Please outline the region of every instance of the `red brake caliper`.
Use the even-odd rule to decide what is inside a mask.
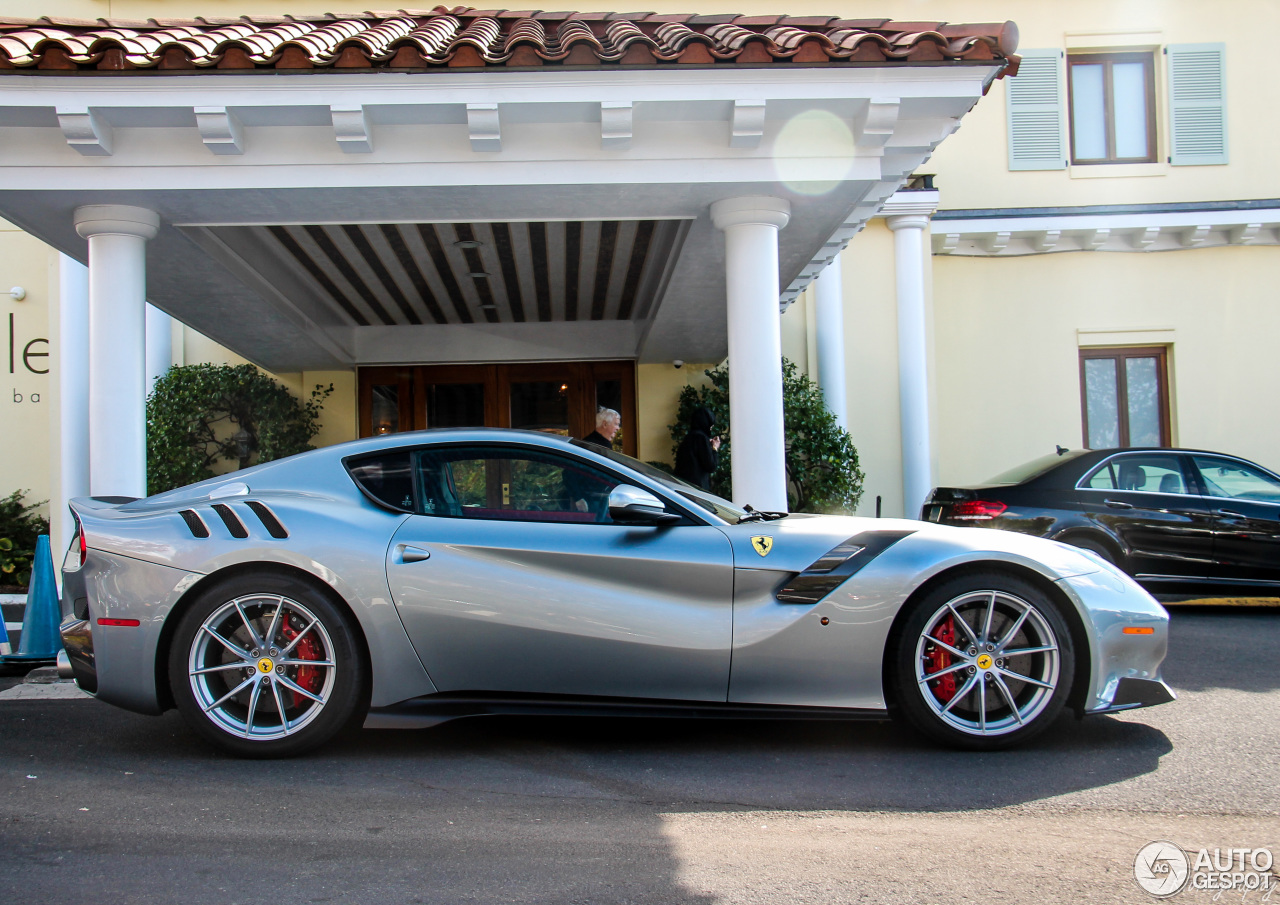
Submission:
[[[926,677],[951,665],[951,653],[938,645],[931,645],[925,656],[928,667]],[[944,703],[948,702],[955,696],[957,689],[954,671],[938,678],[932,686],[933,694]],[[937,626],[932,636],[943,643],[954,646],[955,642],[954,616],[948,615]]]
[[[322,681],[322,669],[318,667],[303,666],[298,668],[294,681],[302,688],[312,693],[317,693]],[[320,660],[320,653],[313,633],[302,638],[293,649],[293,659]],[[294,624],[296,616],[285,620],[281,633],[286,643],[292,642],[298,635],[298,631]],[[306,698],[297,691],[293,693],[293,707],[301,707]]]

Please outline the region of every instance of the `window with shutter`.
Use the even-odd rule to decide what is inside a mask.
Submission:
[[[1156,129],[1153,55],[1148,52],[1070,54],[1067,59],[1071,132],[1071,160],[1074,165],[1127,163],[1150,163],[1156,161]]]
[[[1016,76],[1008,80],[1007,107],[1010,170],[1060,170],[1066,167],[1066,151],[1064,113],[1063,51],[1059,49],[1020,50],[1022,59]]]
[[[1171,165],[1207,165],[1228,163],[1225,87],[1225,44],[1207,44],[1170,45],[1166,48],[1169,104],[1170,160]]]

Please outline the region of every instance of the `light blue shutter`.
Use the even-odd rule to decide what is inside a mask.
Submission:
[[[1064,54],[1060,49],[1020,50],[1021,61],[1017,75],[1007,80],[1007,112],[1010,170],[1060,170],[1066,168],[1065,90],[1062,70]]]
[[[1228,164],[1225,88],[1225,44],[1170,45],[1166,49],[1169,105],[1170,163],[1174,165]]]

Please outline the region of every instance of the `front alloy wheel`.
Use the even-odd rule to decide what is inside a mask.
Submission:
[[[1023,741],[1045,728],[1061,712],[1074,675],[1074,659],[1070,635],[1055,602],[1033,585],[1011,576],[988,575],[947,582],[916,603],[898,640],[896,698],[902,712],[915,727],[939,740],[969,748],[992,749]]]
[[[279,756],[297,753],[323,743],[353,718],[361,698],[364,668],[347,615],[325,596],[299,582],[276,576],[263,576],[256,579],[240,579],[206,592],[183,617],[170,660],[170,677],[177,706],[194,729],[224,749],[248,756]]]

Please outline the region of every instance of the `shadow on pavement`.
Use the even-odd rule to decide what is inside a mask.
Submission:
[[[987,755],[933,748],[894,725],[731,721],[478,718],[418,731],[358,731],[312,756],[286,761],[247,761],[219,755],[189,732],[176,713],[146,718],[88,701],[45,704],[10,702],[0,706],[0,771],[10,790],[0,804],[0,893],[44,903],[95,901],[196,904],[269,900],[280,905],[296,902],[407,903],[507,902],[712,904],[718,898],[685,885],[664,814],[771,809],[940,811],[996,808],[1114,783],[1154,770],[1171,745],[1162,733],[1138,723],[1095,717],[1079,722],[1068,716],[1026,748]]]

